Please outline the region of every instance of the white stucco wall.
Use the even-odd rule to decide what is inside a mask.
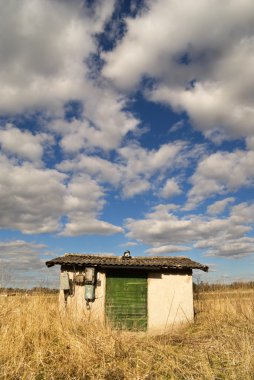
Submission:
[[[180,323],[192,322],[194,317],[193,306],[193,299],[192,278],[192,274],[181,274],[159,273],[148,273],[148,331],[153,332],[162,332],[167,330]]]
[[[102,323],[104,320],[105,297],[106,279],[105,273],[101,272],[97,272],[97,278],[101,284],[98,286],[98,280],[95,289],[95,299],[93,302],[89,302],[90,309],[88,310],[86,306],[85,295],[85,287],[75,284],[74,289],[74,293],[66,297],[67,302],[65,302],[64,291],[60,290],[59,298],[61,311],[71,311],[72,315],[78,319],[85,315],[88,317],[92,317],[101,321]],[[74,279],[74,272],[68,272],[70,281]]]

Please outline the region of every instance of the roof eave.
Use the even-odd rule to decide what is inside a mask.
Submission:
[[[196,269],[201,270],[205,272],[208,272],[208,266],[195,266],[191,267],[187,266],[169,266],[151,265],[147,266],[143,265],[142,266],[134,265],[118,265],[114,264],[110,265],[110,264],[105,265],[101,264],[94,264],[78,263],[58,262],[47,261],[46,263],[45,263],[48,268],[54,266],[54,265],[79,266],[87,266],[87,265],[101,268],[102,269],[110,269],[114,268],[121,269],[132,269],[153,270],[160,270],[164,269],[168,270],[172,269],[176,270],[177,269],[181,270],[192,269]]]
[[[50,262],[51,261],[47,261],[46,263],[45,261],[45,264],[48,268],[54,266],[54,265],[58,265],[58,264]],[[61,265],[60,263],[59,265]]]

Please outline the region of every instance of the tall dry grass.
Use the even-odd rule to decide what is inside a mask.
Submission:
[[[85,320],[78,324],[70,318],[62,318],[59,313],[56,296],[12,297],[0,297],[0,380],[10,380],[74,379],[104,379],[108,380],[125,379],[138,380],[166,379],[247,380],[254,379],[254,293],[250,292],[243,296],[240,292],[231,297],[201,293],[199,299],[195,301],[196,323],[160,336],[153,336],[113,331],[91,321]]]

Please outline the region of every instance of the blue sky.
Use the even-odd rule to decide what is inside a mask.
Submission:
[[[130,249],[133,255],[176,255],[187,256],[210,266],[210,273],[200,276],[203,280],[216,281],[253,280],[254,222],[253,186],[254,180],[254,5],[252,1],[187,0],[179,2],[171,0],[143,1],[83,1],[1,0],[0,67],[0,265],[0,281],[3,286],[9,285],[27,287],[43,284],[54,286],[57,282],[56,271],[47,269],[44,264],[46,260],[65,253],[104,253],[121,255],[125,249]]]

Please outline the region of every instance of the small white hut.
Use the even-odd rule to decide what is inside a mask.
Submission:
[[[60,289],[60,307],[69,308],[79,316],[85,313],[89,313],[95,318],[107,323],[116,328],[135,330],[146,330],[150,332],[160,332],[165,331],[171,326],[181,323],[192,322],[194,317],[193,300],[192,269],[199,269],[208,272],[208,267],[184,257],[131,257],[128,250],[123,256],[110,256],[95,254],[67,254],[46,262],[47,266],[61,265]]]

